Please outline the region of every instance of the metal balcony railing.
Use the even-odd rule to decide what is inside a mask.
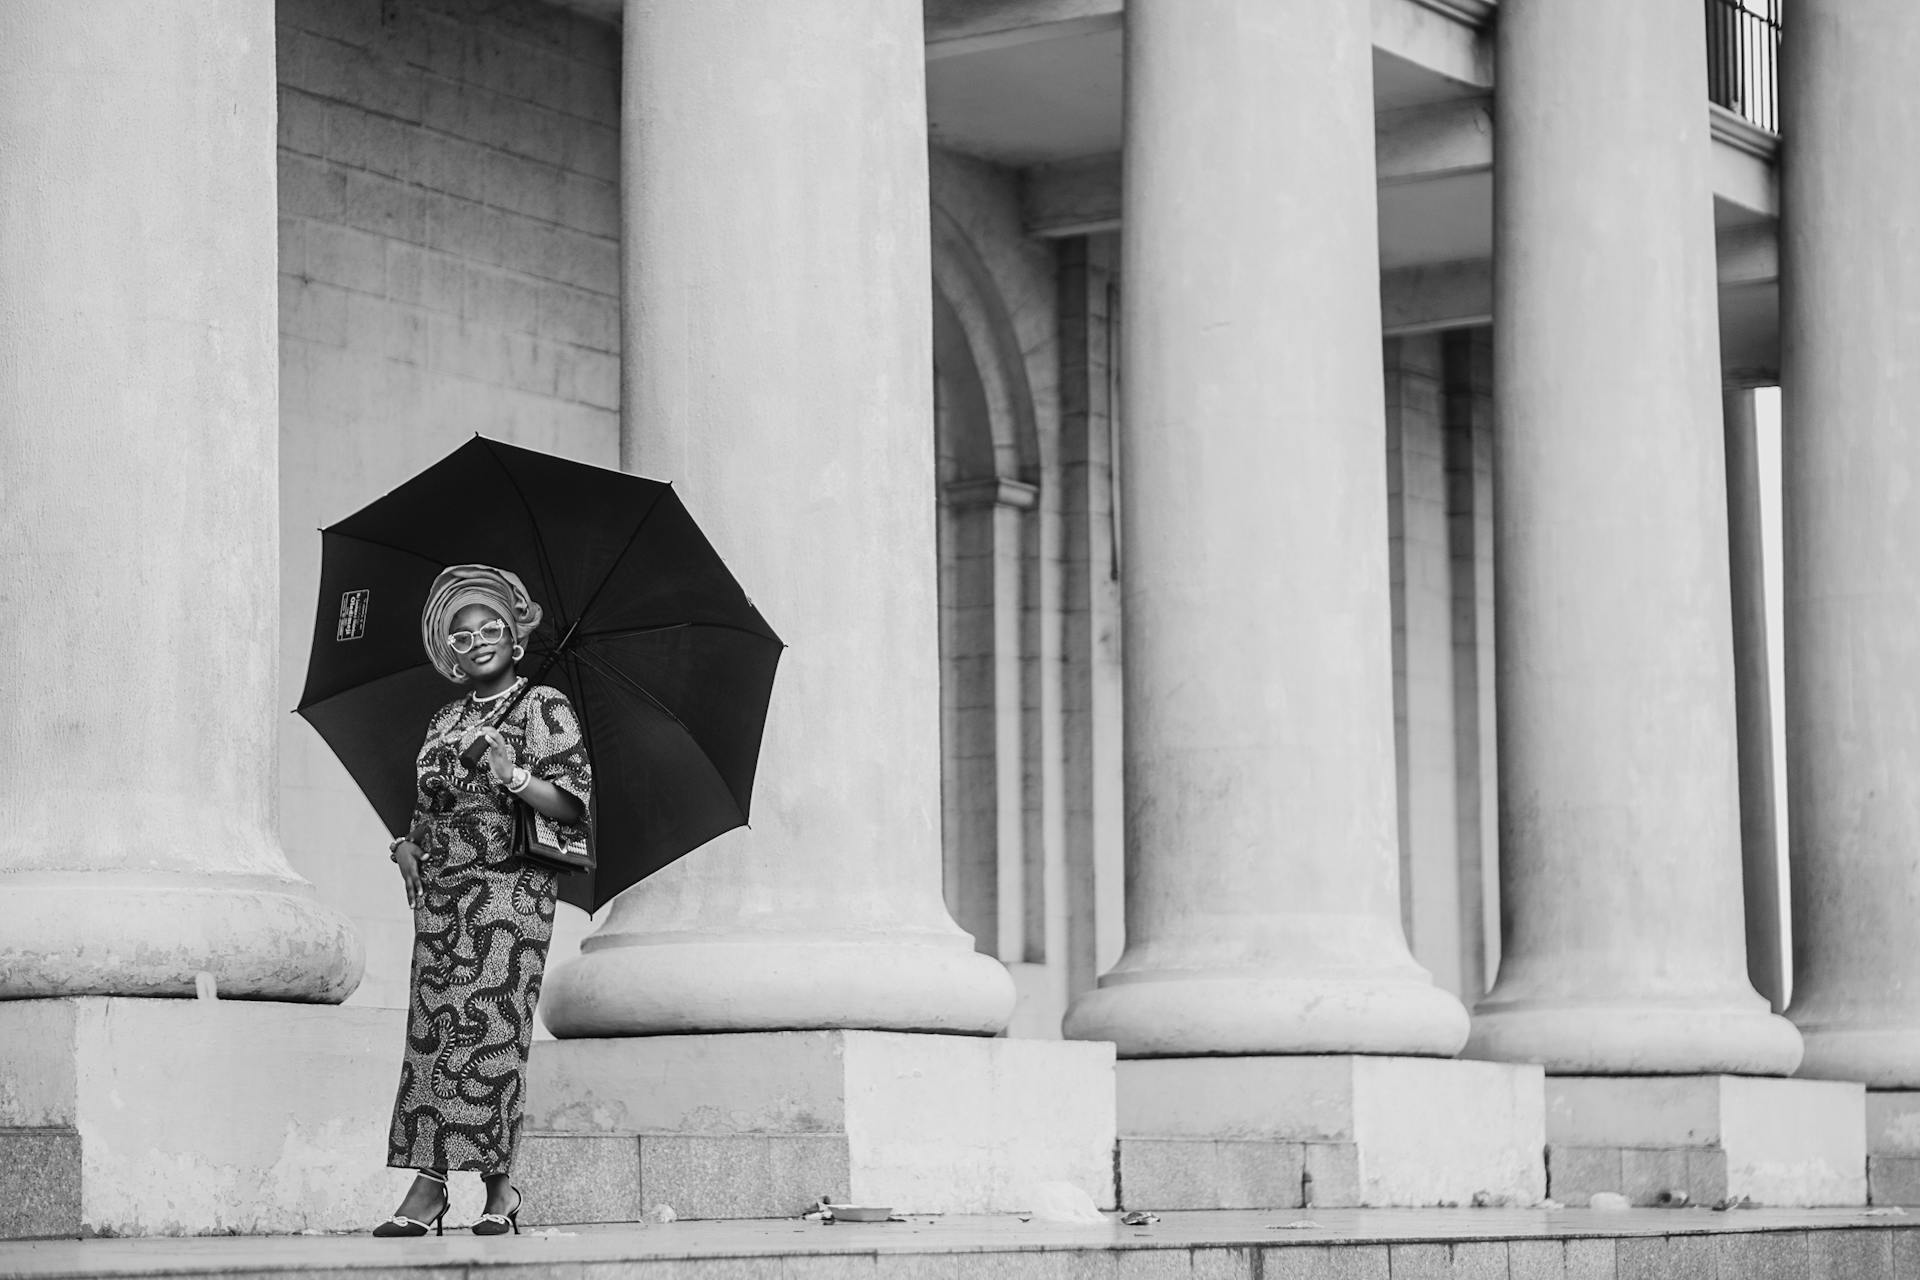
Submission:
[[[1782,0],[1705,0],[1710,100],[1734,112],[1760,128],[1778,133],[1778,62]]]

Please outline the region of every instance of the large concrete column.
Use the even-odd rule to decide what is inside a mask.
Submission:
[[[1663,0],[1596,5],[1510,0],[1500,10],[1496,112],[1496,573],[1503,956],[1495,987],[1478,1007],[1470,1053],[1570,1073],[1788,1073],[1800,1058],[1799,1036],[1753,990],[1746,975],[1726,521],[1703,36],[1698,10]]]
[[[1117,1041],[1122,1056],[1348,1053],[1452,1055],[1465,1039],[1464,1010],[1414,962],[1400,932],[1369,16],[1366,0],[1133,0],[1128,9],[1124,256],[1123,583],[1127,816],[1127,947],[1118,964],[1068,1012],[1069,1036]]]
[[[786,1028],[875,1028],[992,1033],[1007,1024],[1015,992],[1003,966],[974,950],[942,904],[929,213],[922,25],[919,0],[629,0],[625,11],[624,254],[625,465],[680,484],[688,505],[789,647],[776,683],[754,798],[753,827],[725,835],[616,900],[603,926],[548,980],[542,1016],[559,1037]]]
[[[278,557],[275,46],[272,6],[244,0],[74,6],[61,0],[8,0],[0,15],[0,563],[0,998],[86,994],[193,995],[197,972],[211,972],[222,995],[337,1003],[358,983],[362,959],[352,928],[291,871],[274,832]]]
[[[1903,161],[1920,122],[1912,70],[1920,61],[1920,9],[1901,0],[1795,0],[1785,55],[1782,245],[1782,329],[1785,661],[1794,979],[1791,1015],[1807,1039],[1804,1074],[1858,1080],[1880,1088],[1920,1088],[1920,950],[1913,943],[1920,905],[1920,494],[1920,439],[1913,420],[1920,393],[1920,264],[1913,250],[1912,210],[1920,203],[1920,171]]]

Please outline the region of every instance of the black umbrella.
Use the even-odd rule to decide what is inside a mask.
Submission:
[[[561,897],[591,912],[634,883],[716,836],[746,822],[772,681],[782,647],[668,484],[477,438],[385,496],[323,531],[323,559],[315,634],[299,712],[323,736],[396,837],[408,829],[415,797],[415,758],[431,714],[459,693],[431,666],[422,648],[418,622],[432,583],[448,564],[485,563],[516,572],[546,612],[519,670],[564,692],[578,710],[595,776],[594,873],[562,876]]]

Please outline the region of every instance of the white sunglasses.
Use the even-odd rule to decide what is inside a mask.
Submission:
[[[472,650],[477,643],[490,645],[499,643],[506,636],[506,623],[496,619],[485,623],[475,630],[462,630],[449,633],[446,638],[453,652],[464,655]]]

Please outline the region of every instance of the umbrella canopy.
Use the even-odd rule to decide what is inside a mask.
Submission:
[[[315,634],[299,713],[322,735],[396,837],[409,829],[415,796],[415,761],[430,715],[461,692],[433,669],[420,643],[420,616],[435,576],[449,564],[486,563],[518,573],[546,614],[520,665],[521,673],[562,690],[576,707],[595,774],[594,873],[561,877],[561,898],[591,912],[642,878],[748,818],[757,758],[781,643],[745,595],[668,484],[477,438],[383,497],[325,530]]]

